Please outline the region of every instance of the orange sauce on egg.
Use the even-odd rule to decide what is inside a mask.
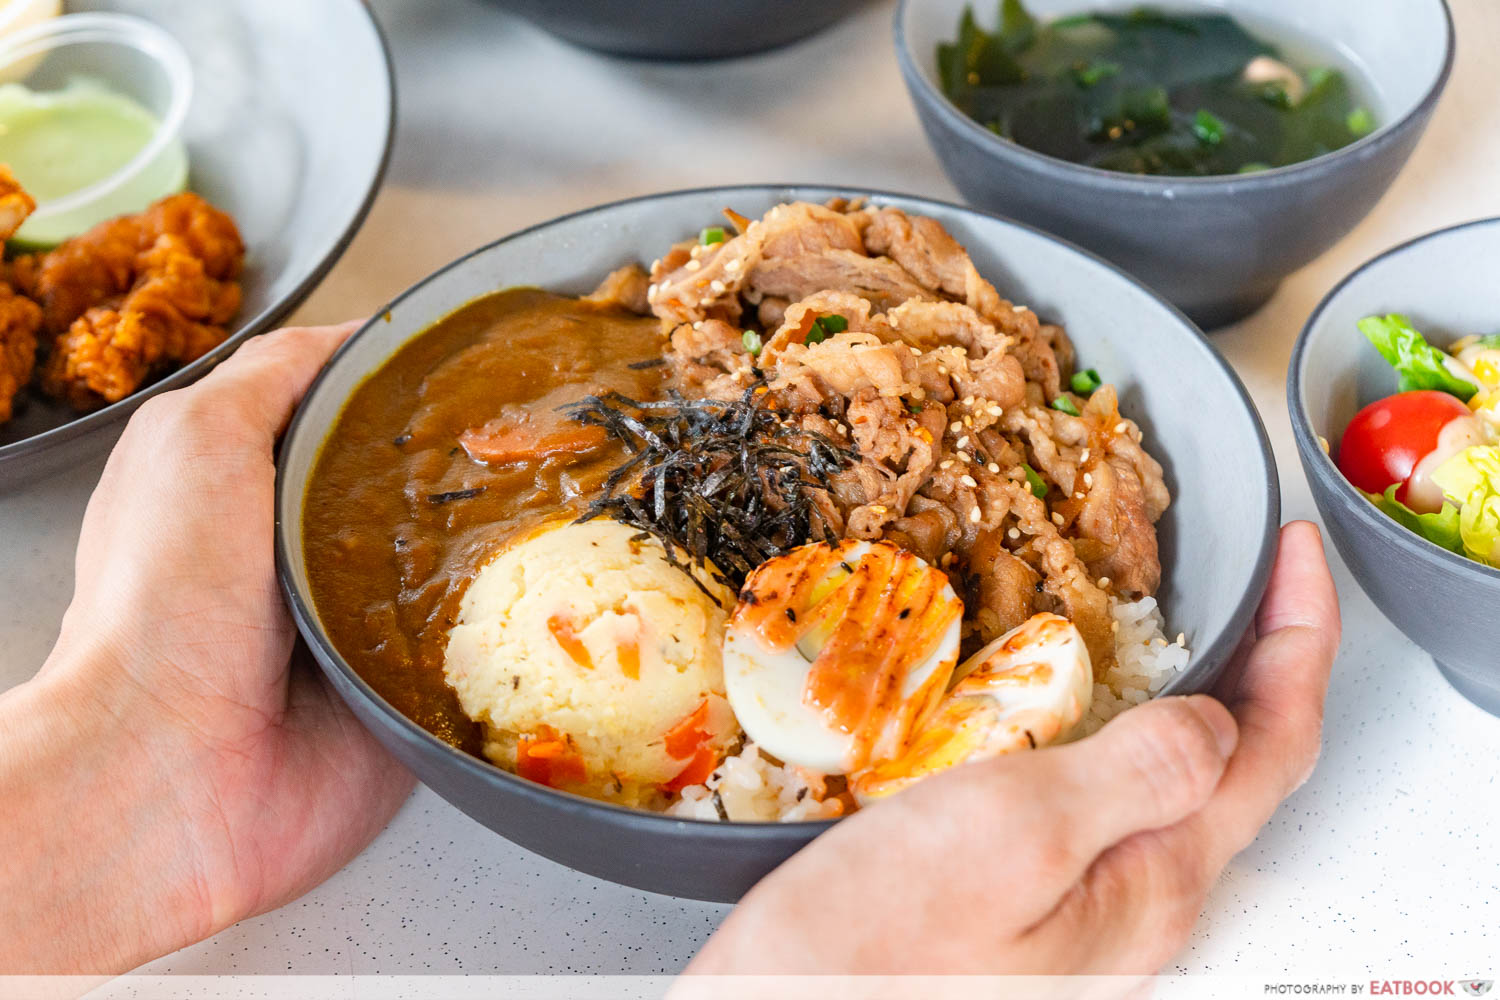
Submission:
[[[786,652],[808,638],[826,637],[810,666],[803,694],[803,703],[820,711],[830,726],[854,736],[855,758],[848,765],[854,769],[869,760],[887,732],[902,736],[931,711],[945,690],[952,670],[937,669],[910,698],[903,693],[911,670],[932,655],[962,608],[958,601],[941,599],[948,577],[913,555],[887,543],[875,543],[854,563],[846,558],[856,542],[835,547],[807,545],[760,567],[748,579],[734,616],[736,624],[752,629],[769,649]],[[892,754],[897,747],[881,748]]]

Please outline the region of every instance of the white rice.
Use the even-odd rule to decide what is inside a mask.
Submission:
[[[798,821],[834,818],[844,809],[838,800],[820,801],[821,781],[814,775],[765,759],[755,744],[747,742],[738,754],[726,758],[705,784],[683,788],[679,799],[665,809],[669,815],[703,820],[762,821]],[[1110,613],[1117,626],[1115,637],[1117,663],[1094,688],[1092,707],[1075,732],[1078,738],[1095,732],[1120,712],[1149,700],[1187,666],[1191,655],[1183,637],[1171,641],[1164,632],[1164,621],[1156,600],[1150,596],[1129,602],[1110,597]]]
[[[1091,734],[1124,709],[1140,704],[1153,697],[1175,676],[1188,666],[1191,650],[1184,644],[1168,639],[1164,632],[1164,620],[1154,597],[1144,597],[1130,603],[1110,597],[1110,613],[1118,627],[1115,636],[1117,663],[1095,687],[1091,710],[1081,722],[1079,736]]]
[[[780,821],[787,822],[833,818],[841,814],[843,805],[837,800],[819,801],[822,793],[821,780],[796,768],[775,764],[763,757],[755,743],[747,742],[739,753],[724,760],[705,784],[682,788],[680,798],[665,810],[669,815],[706,820],[720,820],[719,804],[723,806],[725,815],[732,821]]]

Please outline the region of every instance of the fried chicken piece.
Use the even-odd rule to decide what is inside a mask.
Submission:
[[[155,245],[162,236],[178,237],[191,254],[201,261],[208,277],[222,282],[238,277],[244,260],[245,246],[232,218],[194,193],[185,192],[158,200],[139,217],[142,229],[140,246],[144,249]]]
[[[24,190],[7,165],[0,164],[0,241],[9,240],[36,208],[36,201]]]
[[[207,276],[220,282],[238,277],[246,249],[232,218],[190,191],[160,199],[143,213],[107,220],[40,257],[19,258],[11,264],[10,277],[17,287],[43,304],[47,332],[60,336],[90,308],[108,305],[131,290],[146,273],[145,254],[165,235],[178,239],[185,252],[202,261]]]
[[[18,392],[30,381],[35,361],[37,344],[36,334],[42,320],[42,310],[31,300],[15,293],[8,284],[0,282],[0,425],[9,420],[13,413],[13,401]]]
[[[123,216],[99,224],[48,253],[18,258],[11,263],[10,278],[16,286],[41,304],[46,332],[59,335],[88,310],[125,294],[135,282],[142,234],[140,216]]]
[[[225,325],[241,304],[238,283],[214,278],[194,249],[203,245],[184,232],[180,235],[164,234],[137,261],[142,278],[116,306],[91,307],[57,340],[42,374],[43,390],[83,410],[102,402],[115,402],[134,392],[151,373],[164,365],[194,361],[226,339]],[[223,274],[228,258],[215,261]]]

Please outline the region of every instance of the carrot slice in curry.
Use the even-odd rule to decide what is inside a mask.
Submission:
[[[534,422],[519,422],[502,418],[465,431],[457,439],[471,459],[489,464],[506,464],[543,459],[562,454],[582,454],[604,445],[609,437],[602,427],[560,423],[553,426],[544,426]]]

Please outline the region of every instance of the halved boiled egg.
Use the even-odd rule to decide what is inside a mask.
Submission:
[[[891,543],[850,540],[834,545],[820,543],[803,546],[761,564],[747,579],[726,631],[723,660],[726,695],[746,734],[765,751],[788,763],[823,773],[848,773],[899,753],[912,732],[931,714],[949,684],[958,656],[962,607],[945,574]]]
[[[956,673],[960,678],[929,720],[919,726],[901,755],[880,762],[851,778],[850,788],[861,803],[888,795],[921,778],[965,762],[1049,744],[1071,734],[1092,703],[1093,675],[1088,650],[1075,626],[1063,617],[1041,612],[968,658]]]

